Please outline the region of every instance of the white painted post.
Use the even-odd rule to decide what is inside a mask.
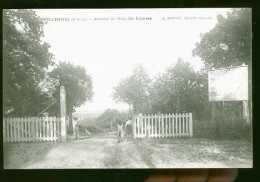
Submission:
[[[185,128],[186,126],[185,132],[185,136],[189,136],[188,128],[189,116],[187,112],[185,115]]]
[[[140,119],[140,125],[141,123],[140,127],[141,131],[140,135],[141,133],[141,138],[143,138],[143,135],[144,131],[143,133],[144,123],[142,115]]]
[[[194,136],[193,135],[193,126],[192,113],[189,113],[189,120],[190,124],[189,122],[190,130],[190,137]]]
[[[184,133],[184,113],[182,113],[181,116],[181,136],[185,136],[183,135]]]
[[[16,126],[16,122],[18,118],[14,118],[12,126],[13,128],[13,142],[16,142],[17,138],[17,137],[16,134],[17,136]]]
[[[17,130],[16,137],[16,141],[19,142],[20,142],[20,128],[19,127],[20,123],[20,119],[17,119],[16,124]]]
[[[160,134],[161,134],[161,138],[162,138],[166,137],[164,136],[165,132],[164,126],[165,128],[164,123],[164,119],[166,115],[162,114],[161,115],[161,126],[160,124],[161,129]]]
[[[53,132],[54,137],[54,141],[58,140],[57,139],[57,121],[55,116],[54,119],[54,134]]]
[[[50,119],[47,115],[46,117],[47,123],[47,128],[46,126],[47,132],[47,141],[50,141]]]
[[[46,117],[42,117],[43,121],[42,119],[43,123],[42,127],[43,131],[42,133],[43,135],[43,141],[47,140],[46,139]]]
[[[169,116],[170,124],[171,122],[170,127],[171,137],[173,137],[173,119],[172,114],[167,115]]]
[[[174,112],[171,116],[172,120],[172,134],[173,138],[175,135],[174,132],[175,134],[174,130],[175,126],[174,128],[175,118],[174,120],[175,117]]]
[[[133,139],[136,139],[136,116],[134,116],[133,121]]]
[[[6,121],[6,131],[7,129],[6,136],[6,142],[9,142],[9,122],[10,124],[9,120],[11,119],[7,118]]]
[[[27,123],[28,121],[28,141],[31,142],[31,118],[28,118]]]
[[[64,86],[61,86],[60,89],[60,107],[61,123],[61,140],[62,142],[66,142],[67,129],[66,122],[66,92]]]
[[[150,138],[150,133],[151,129],[150,124],[150,115],[148,115],[148,138]]]
[[[144,137],[147,137],[147,123],[146,125],[147,120],[146,113],[144,116]]]
[[[6,143],[6,123],[5,125],[6,121],[6,118],[3,118],[3,142]]]
[[[33,117],[31,117],[31,141],[34,142],[35,140],[35,118]]]
[[[38,134],[39,129],[38,126],[38,119],[36,116],[35,121],[35,138],[36,136],[35,140],[37,143],[39,135]]]
[[[160,137],[160,132],[161,134],[160,129],[160,119],[161,115],[157,115],[157,120],[156,118],[157,122],[157,135],[159,139]]]
[[[53,117],[49,117],[49,140],[52,141],[53,140],[53,136],[52,131],[53,133],[52,125],[53,127],[52,123],[53,121]]]
[[[167,115],[165,115],[165,136],[168,137],[169,136],[168,125]]]
[[[176,135],[178,138],[179,134],[179,115],[180,114],[176,113]]]
[[[20,140],[22,143],[24,139],[23,138],[23,132],[24,134],[23,125],[23,118],[18,119],[20,120],[20,133],[21,131],[20,136]]]
[[[136,138],[139,138],[139,116],[137,114],[136,119]]]
[[[156,138],[158,138],[159,134],[158,128],[159,130],[158,123],[158,115],[155,115],[155,121],[156,125],[155,123],[156,129]]]
[[[167,114],[167,117],[169,121],[169,136],[172,137],[172,124],[171,115],[169,114]]]
[[[12,127],[13,123],[13,118],[11,118],[10,123],[10,142],[13,142],[13,125]]]
[[[26,121],[26,117],[22,118],[23,120],[23,142],[26,142],[27,140],[27,135],[26,130],[27,132],[26,126],[27,128]]]
[[[43,126],[43,119],[41,116],[39,119],[39,140],[42,141],[43,134],[42,130]]]
[[[154,135],[154,131],[153,124],[154,126],[153,121],[153,114],[151,115],[152,127],[152,131],[151,136],[153,139]]]
[[[183,114],[179,113],[179,137],[181,137],[181,125],[182,119],[182,115]]]

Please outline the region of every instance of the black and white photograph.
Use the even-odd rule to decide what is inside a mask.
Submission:
[[[115,169],[192,168],[253,168],[252,101],[252,8],[198,8],[132,9],[4,9],[2,18],[3,30],[3,132],[3,151],[4,169]]]

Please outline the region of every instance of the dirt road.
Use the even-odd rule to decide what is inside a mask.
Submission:
[[[75,140],[64,143],[17,143],[4,145],[4,168],[8,169],[22,169],[57,168],[197,168],[204,167],[208,168],[237,167],[247,168],[252,166],[252,148],[248,143],[229,141],[211,141],[203,139],[185,138],[161,139],[150,139],[136,140],[127,142],[117,143],[117,139],[115,133],[108,133],[87,138],[83,138],[80,140]]]

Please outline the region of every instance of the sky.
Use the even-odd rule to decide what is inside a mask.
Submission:
[[[127,110],[129,105],[122,103],[115,103],[111,96],[113,89],[122,79],[131,74],[133,67],[136,63],[141,63],[146,69],[151,78],[162,72],[171,65],[176,63],[177,58],[180,57],[191,63],[195,70],[199,70],[203,65],[199,57],[192,57],[192,51],[195,47],[195,43],[200,40],[200,34],[208,32],[214,27],[217,22],[216,15],[221,14],[225,15],[228,9],[210,9],[101,9],[97,10],[91,9],[40,9],[36,10],[37,14],[48,22],[44,26],[44,41],[50,44],[50,50],[55,56],[54,62],[65,61],[70,62],[85,68],[87,73],[92,77],[94,95],[92,101],[87,103],[76,109],[76,111],[92,111],[109,109]]]

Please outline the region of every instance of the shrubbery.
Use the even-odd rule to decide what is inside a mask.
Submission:
[[[251,139],[251,125],[246,123],[245,119],[238,118],[237,119],[229,120],[219,120],[214,122],[210,121],[194,121],[193,127],[194,129],[194,137],[199,137],[213,139],[231,139],[235,140],[244,139],[250,141]]]
[[[122,123],[128,120],[128,113],[126,112],[120,112],[114,109],[113,110],[109,109],[102,114],[102,115],[97,118],[97,120],[96,124],[103,129],[110,129],[111,131],[115,130],[116,124],[117,123]]]
[[[82,120],[81,123],[80,130],[81,132],[85,132],[85,127],[89,132],[94,133],[95,133],[107,131],[115,131],[116,129],[116,123],[123,123],[128,120],[128,113],[126,112],[120,112],[114,109],[113,110],[109,109],[108,109],[100,116],[96,118],[87,118]]]

